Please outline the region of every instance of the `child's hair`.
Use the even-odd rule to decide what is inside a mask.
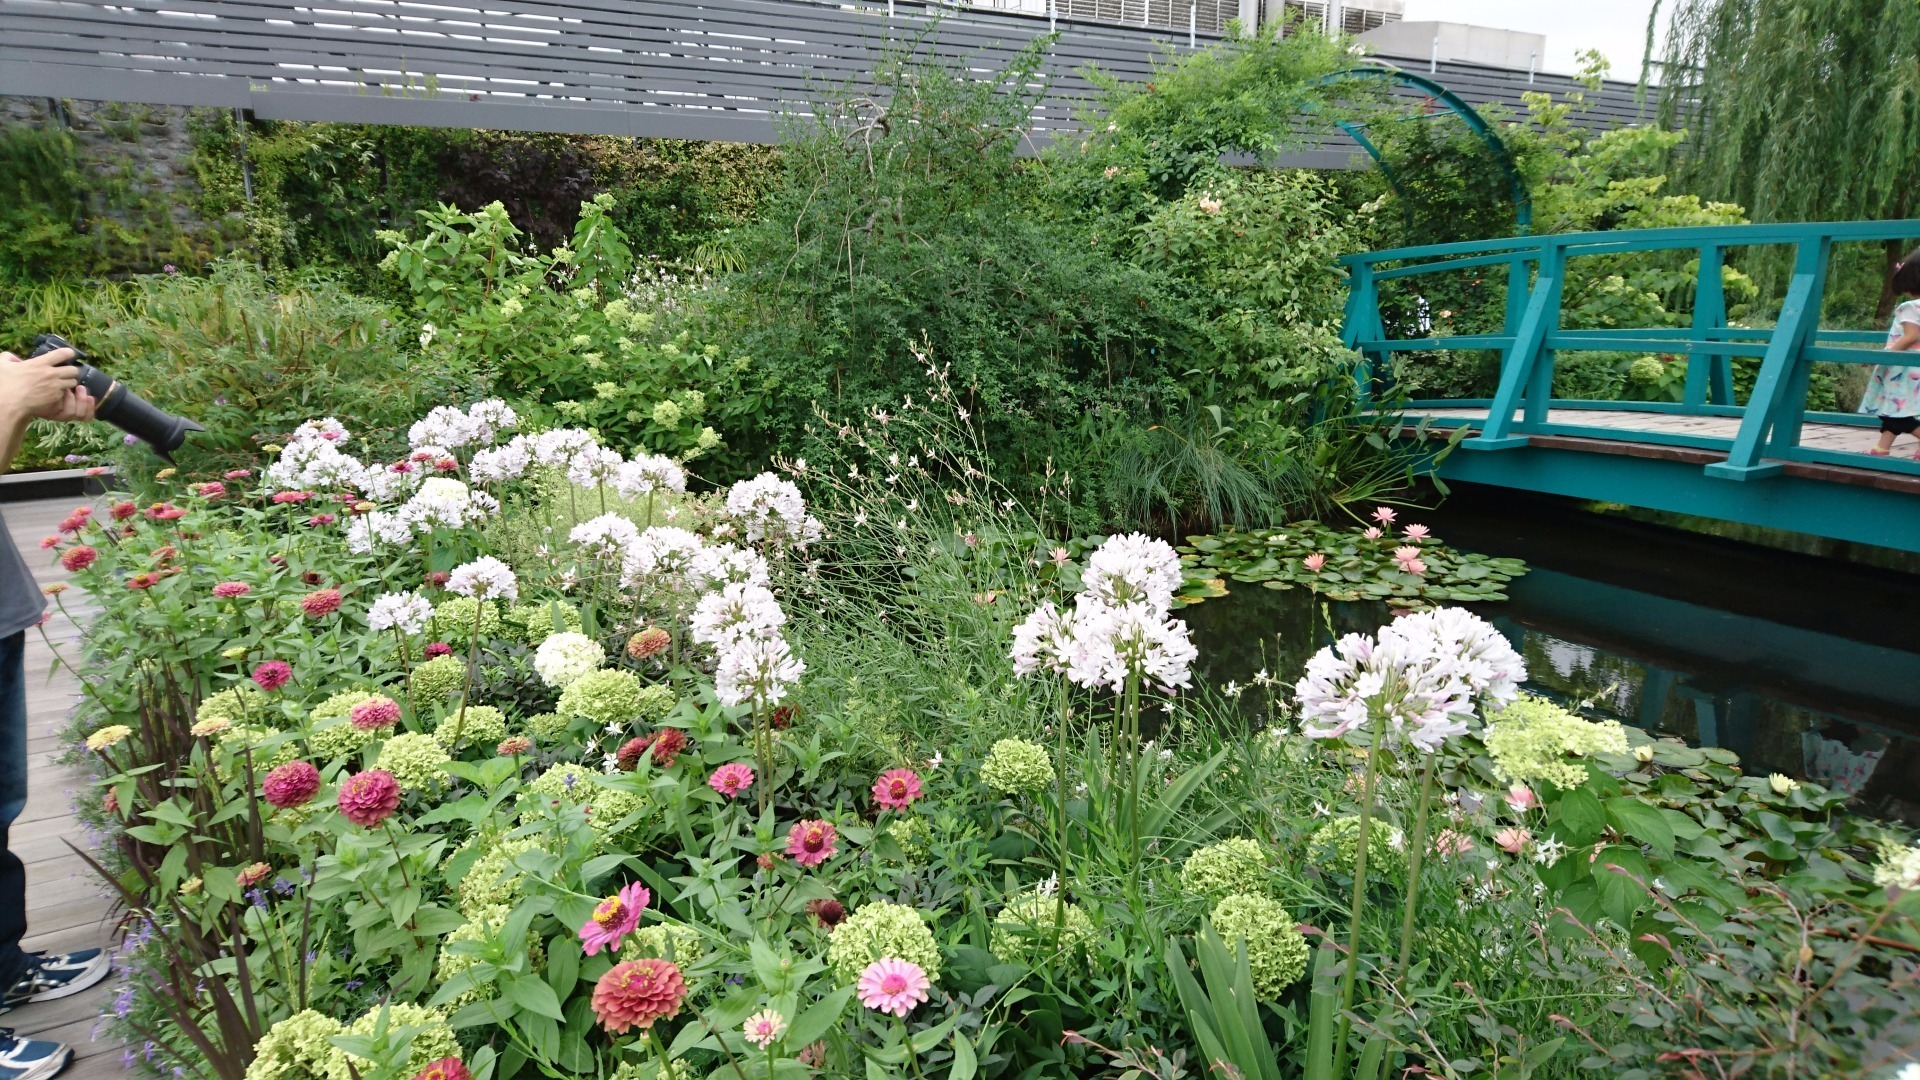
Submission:
[[[1896,266],[1891,279],[1892,288],[1896,293],[1909,294],[1920,294],[1920,248],[1916,248],[1906,254],[1901,263]]]

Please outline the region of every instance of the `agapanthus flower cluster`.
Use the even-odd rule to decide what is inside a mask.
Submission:
[[[369,628],[376,632],[397,631],[410,636],[421,634],[433,614],[432,604],[414,593],[387,593],[379,597],[370,605],[367,617]]]
[[[1478,711],[1513,700],[1526,674],[1524,663],[1493,627],[1462,609],[1443,609],[1406,616],[1381,629],[1376,637],[1349,634],[1311,658],[1295,689],[1304,734],[1314,738],[1335,738],[1363,729],[1383,738],[1402,738],[1428,752],[1467,730],[1467,723]]]
[[[728,584],[718,591],[706,594],[698,601],[690,623],[691,634],[695,642],[713,645],[723,652],[748,639],[776,637],[786,622],[786,616],[772,592],[763,586],[755,584]]]
[[[822,525],[807,514],[804,500],[797,486],[771,472],[763,472],[755,477],[737,482],[729,489],[726,501],[727,512],[739,525],[748,541],[756,543],[772,539],[802,546],[821,536]]]
[[[751,703],[762,708],[777,703],[805,672],[805,663],[793,655],[784,638],[774,636],[745,638],[731,643],[721,655],[715,675],[715,693],[722,704],[732,706]]]
[[[478,600],[502,599],[511,601],[518,597],[518,582],[513,570],[502,561],[492,556],[483,556],[454,569],[446,586],[450,591]]]
[[[499,399],[488,399],[472,404],[466,411],[454,406],[438,406],[412,425],[408,433],[410,446],[416,450],[427,448],[451,450],[469,446],[491,446],[500,434],[517,426],[518,418],[514,410]]]
[[[482,483],[497,483],[521,478],[532,463],[532,453],[529,441],[525,436],[516,435],[506,443],[475,452],[469,462],[468,473],[472,480]]]
[[[407,501],[396,510],[397,519],[414,532],[424,534],[437,529],[458,529],[476,524],[499,510],[498,500],[450,477],[431,477],[423,482]]]
[[[656,493],[684,493],[686,489],[686,475],[680,465],[665,456],[644,454],[622,464],[613,474],[613,485],[616,491],[625,498],[633,499]]]
[[[695,558],[705,543],[696,533],[673,526],[654,526],[643,531],[638,539],[629,545],[623,557],[621,583],[625,587],[677,592],[691,589],[695,580],[692,571]]]
[[[1135,534],[1112,537],[1090,556],[1083,580],[1085,587],[1070,612],[1045,602],[1015,630],[1011,655],[1017,673],[1024,676],[1044,672],[1063,676],[1082,687],[1122,690],[1130,678],[1167,692],[1190,685],[1190,668],[1197,655],[1185,625],[1168,614],[1181,577],[1179,558],[1165,543]]]
[[[640,528],[631,521],[619,514],[607,513],[573,526],[568,538],[588,557],[618,562],[622,560],[627,549],[639,540]]]

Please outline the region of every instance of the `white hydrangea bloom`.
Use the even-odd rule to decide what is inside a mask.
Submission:
[[[1168,617],[1164,611],[1140,602],[1115,607],[1093,604],[1079,606],[1074,634],[1075,649],[1068,662],[1067,677],[1077,684],[1088,688],[1109,687],[1115,690],[1123,688],[1129,675],[1137,676],[1145,683],[1166,689],[1190,686],[1190,668],[1198,653],[1189,638],[1185,624]]]
[[[770,582],[770,569],[766,560],[759,552],[724,542],[707,546],[694,554],[691,564],[692,575],[702,587],[715,587],[735,583],[750,583],[764,586]]]
[[[1154,610],[1167,611],[1182,580],[1181,565],[1178,554],[1164,542],[1138,533],[1112,536],[1089,556],[1082,577],[1084,597],[1110,607],[1143,603]]]
[[[674,589],[685,589],[690,583],[693,560],[705,544],[700,536],[687,530],[672,526],[655,526],[643,531],[638,540],[628,548],[622,564],[622,584],[628,587],[650,586]]]
[[[595,487],[611,483],[624,461],[618,452],[602,447],[589,447],[579,451],[566,463],[565,472],[569,481],[581,487]]]
[[[771,537],[786,537],[804,542],[818,536],[820,524],[807,516],[804,500],[797,486],[769,471],[736,483],[729,489],[726,501],[727,512],[739,522],[748,541],[758,542]]]
[[[1052,601],[1046,601],[1014,630],[1011,656],[1016,674],[1024,677],[1040,672],[1061,675],[1066,673],[1077,647],[1075,636],[1076,608],[1059,609]]]
[[[549,635],[536,649],[533,661],[534,670],[545,684],[555,689],[564,689],[582,677],[599,669],[606,659],[606,652],[601,645],[586,635],[574,632],[560,632]]]
[[[434,408],[410,427],[408,435],[410,446],[416,449],[431,446],[437,448],[459,448],[474,441],[476,433],[467,413],[454,406],[442,405]]]
[[[582,553],[590,557],[623,559],[627,550],[640,539],[640,528],[620,514],[608,513],[578,524],[571,530],[568,538],[582,549]]]
[[[1879,850],[1880,857],[1873,870],[1873,881],[1877,886],[1907,890],[1920,889],[1920,846],[1903,846],[1888,842],[1880,845]]]
[[[433,613],[432,605],[425,599],[411,592],[383,594],[372,603],[367,616],[370,629],[379,632],[396,629],[408,635],[422,634]]]
[[[616,471],[612,481],[616,491],[625,498],[633,499],[657,492],[684,493],[686,489],[686,474],[679,464],[664,456],[643,454],[623,464]]]
[[[763,586],[752,584],[731,584],[716,592],[710,593],[700,599],[691,620],[691,633],[694,641],[725,649],[745,638],[776,636],[787,620],[775,596]]]
[[[500,482],[517,479],[523,476],[531,463],[532,455],[529,443],[525,436],[516,435],[506,443],[475,452],[469,466],[469,474],[474,480],[482,482]]]
[[[479,600],[500,599],[512,601],[518,597],[517,579],[512,569],[499,559],[491,556],[482,557],[453,569],[447,584],[447,590]]]
[[[764,707],[778,702],[792,685],[798,682],[805,670],[805,663],[793,656],[787,642],[779,636],[746,638],[734,643],[721,653],[715,677],[716,695],[723,705],[734,706],[749,702]]]

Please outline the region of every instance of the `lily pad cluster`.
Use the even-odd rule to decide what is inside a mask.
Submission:
[[[1385,600],[1417,606],[1439,603],[1498,601],[1507,599],[1506,585],[1527,571],[1524,561],[1457,551],[1421,530],[1414,536],[1373,527],[1335,528],[1309,519],[1276,529],[1233,530],[1212,535],[1190,536],[1182,549],[1191,575],[1220,578],[1282,590],[1302,586],[1336,601]]]

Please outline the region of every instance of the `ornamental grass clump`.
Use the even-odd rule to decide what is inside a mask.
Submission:
[[[1046,748],[1028,741],[1005,737],[994,744],[980,769],[981,780],[991,788],[1009,795],[1033,794],[1045,790],[1054,780],[1055,772],[1052,760]]]
[[[1213,928],[1229,948],[1244,939],[1254,991],[1269,1000],[1276,999],[1286,988],[1299,980],[1306,971],[1310,950],[1293,917],[1279,902],[1266,896],[1234,894],[1224,898],[1213,908],[1210,919]]]
[[[828,947],[828,962],[840,984],[852,984],[868,966],[884,957],[896,957],[916,964],[926,972],[929,979],[938,980],[941,958],[939,948],[927,923],[915,908],[886,901],[873,901],[863,906],[834,929]]]
[[[1268,891],[1268,860],[1266,848],[1252,838],[1238,837],[1196,849],[1183,863],[1180,873],[1182,891],[1198,897],[1215,898],[1235,893],[1264,894]]]
[[[1050,895],[1035,891],[1022,894],[1008,901],[995,920],[990,934],[989,949],[999,960],[1031,967],[1091,948],[1096,938],[1094,923],[1085,910],[1061,897],[1056,890]]]
[[[1512,784],[1550,784],[1566,790],[1586,782],[1587,768],[1577,759],[1596,753],[1625,753],[1629,747],[1623,726],[1616,721],[1588,721],[1542,697],[1524,695],[1489,717],[1484,739],[1496,776]]]

